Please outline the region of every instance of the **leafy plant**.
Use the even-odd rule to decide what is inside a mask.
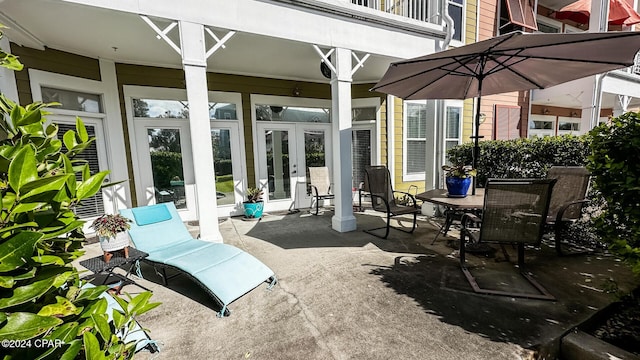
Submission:
[[[263,191],[260,189],[253,187],[249,187],[246,192],[247,196],[247,202],[251,202],[254,203],[262,200]]]
[[[595,220],[595,225],[603,240],[610,244],[611,251],[625,258],[632,266],[635,273],[640,274],[640,205],[640,165],[636,159],[640,150],[640,113],[629,112],[611,120],[611,124],[603,124],[593,129],[589,134],[591,141],[591,154],[588,158],[588,168],[593,176],[595,188],[600,192],[605,202],[604,212]]]
[[[90,227],[95,230],[96,234],[100,237],[110,238],[115,237],[117,233],[127,231],[131,226],[131,220],[119,214],[105,214],[94,220]]]
[[[472,168],[472,166],[468,165],[458,164],[456,165],[443,165],[441,169],[445,171],[445,177],[451,177],[464,178],[473,177],[477,175],[477,170]]]
[[[50,346],[2,347],[4,359],[129,359],[133,357],[135,342],[125,344],[120,336],[126,332],[134,317],[159,305],[148,302],[151,293],[140,294],[128,302],[118,299],[124,309],[122,313],[115,311],[111,314],[113,321],[108,320],[106,299],[100,297],[107,286],[88,288],[84,286],[71,262],[83,254],[81,248],[85,239],[82,230],[83,223],[73,211],[84,200],[96,194],[101,187],[107,171],[92,174],[86,161],[74,158],[95,139],[89,137],[83,122],[78,117],[75,129],[59,135],[57,124],[45,125],[47,112],[43,109],[56,104],[35,103],[22,107],[0,94],[0,249],[0,340],[24,340],[23,344],[36,344],[54,344]],[[6,65],[7,54],[0,51],[1,64]],[[9,60],[12,69],[17,67]]]
[[[586,136],[563,135],[555,137],[536,137],[529,139],[497,140],[481,141],[479,145],[480,149],[480,154],[477,165],[477,183],[483,186],[488,178],[545,178],[549,168],[554,165],[563,166],[582,166],[586,164],[589,153],[589,142]],[[473,143],[466,143],[452,148],[447,151],[447,160],[453,164],[472,164]]]

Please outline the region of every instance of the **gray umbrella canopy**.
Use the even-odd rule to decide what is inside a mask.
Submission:
[[[404,99],[462,99],[521,90],[540,89],[603,72],[633,65],[635,55],[640,48],[640,32],[575,33],[561,34],[527,34],[515,32],[450,50],[412,59],[392,63],[382,79],[374,86],[372,90],[395,95]]]
[[[407,100],[420,99],[464,99],[478,97],[475,124],[476,134],[478,134],[481,96],[515,91],[544,88],[592,75],[633,65],[635,56],[640,48],[640,32],[573,33],[563,34],[528,34],[515,32],[457,48],[412,59],[392,63],[383,77],[371,90],[394,95]],[[473,166],[477,168],[478,146],[478,137],[475,136],[474,159]]]

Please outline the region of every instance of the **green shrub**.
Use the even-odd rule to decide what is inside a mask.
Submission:
[[[569,166],[582,166],[586,164],[589,151],[588,141],[586,136],[579,137],[568,135],[556,137],[537,137],[530,139],[499,140],[483,141],[479,143],[480,151],[477,168],[478,172],[477,176],[478,184],[482,187],[489,178],[545,178],[549,168],[554,165]],[[447,153],[447,160],[453,164],[472,164],[473,143],[466,143],[450,149]]]
[[[151,152],[152,174],[155,186],[161,189],[166,189],[171,187],[170,182],[176,176],[181,179],[184,179],[182,161],[182,156],[180,152],[162,151]]]
[[[640,151],[640,113],[630,112],[613,119],[610,125],[604,124],[597,127],[589,133],[591,141],[591,153],[588,159],[588,167],[594,178],[594,185],[601,194],[605,201],[604,212],[595,220],[595,225],[603,240],[610,244],[611,250],[629,261],[633,267],[634,272],[640,273],[640,164],[638,160]]]
[[[108,171],[91,174],[86,161],[73,158],[92,142],[81,120],[77,118],[75,131],[70,130],[59,136],[57,124],[46,125],[44,108],[55,104],[36,103],[21,107],[0,94],[0,239],[0,340],[4,340],[0,353],[7,359],[130,359],[134,356],[135,342],[124,344],[116,334],[125,334],[134,322],[134,317],[159,305],[148,303],[150,292],[143,293],[127,302],[120,298],[116,299],[124,309],[124,313],[112,312],[114,321],[109,321],[106,299],[99,297],[108,287],[83,288],[77,270],[70,263],[83,254],[81,248],[85,239],[82,231],[83,223],[73,211],[81,202],[97,193]],[[0,66],[16,67],[15,62],[0,50]],[[19,346],[10,347],[6,340],[21,341]]]

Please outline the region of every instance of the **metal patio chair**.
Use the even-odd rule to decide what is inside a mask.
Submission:
[[[310,208],[313,209],[315,204],[315,212],[311,213],[318,216],[320,200],[334,199],[335,195],[331,191],[331,185],[328,167],[309,167],[310,185],[310,189],[311,201]]]
[[[371,203],[374,210],[386,213],[386,226],[365,230],[364,231],[372,235],[385,239],[388,237],[391,226],[390,222],[392,217],[404,215],[413,215],[412,227],[411,230],[406,230],[399,227],[392,227],[403,232],[411,233],[416,229],[417,215],[420,211],[418,207],[414,196],[406,192],[398,191],[394,191],[391,184],[391,179],[389,171],[385,166],[374,166],[365,168],[366,180],[366,187],[371,198]],[[373,232],[374,230],[386,229],[383,237]],[[396,194],[400,195],[403,200],[403,204],[400,204],[399,200],[395,197]]]
[[[541,242],[553,187],[556,179],[489,179],[485,188],[485,197],[482,218],[470,213],[463,215],[462,226],[460,233],[460,266],[466,278],[476,293],[549,300],[554,300],[553,296],[524,270],[524,249],[527,244],[537,245]],[[481,248],[487,248],[486,243],[496,243],[502,245],[517,245],[518,257],[518,269],[521,275],[526,279],[538,290],[539,294],[524,293],[481,288],[467,267],[465,258],[466,252]],[[509,260],[508,255],[503,247],[504,256]]]
[[[555,244],[556,252],[561,256],[566,255],[583,254],[591,251],[586,249],[574,250],[578,246],[572,243],[567,237],[567,230],[569,226],[581,217],[581,211],[584,205],[590,201],[586,199],[590,178],[590,173],[585,167],[573,166],[552,166],[548,173],[547,178],[557,180],[552,193],[550,206],[546,222],[548,228],[553,229],[555,236]],[[562,249],[570,246],[573,250],[567,252]]]

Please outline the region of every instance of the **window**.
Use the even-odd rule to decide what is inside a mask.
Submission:
[[[462,136],[461,132],[462,126],[462,101],[460,104],[455,106],[445,105],[445,124],[444,147],[445,145],[444,153],[446,159],[446,152],[450,149],[460,144]]]
[[[462,41],[463,39],[463,35],[464,31],[463,27],[463,23],[464,15],[463,17],[464,10],[463,12],[464,5],[463,0],[448,0],[448,12],[450,16],[454,22],[454,29],[453,40]]]
[[[551,136],[555,136],[555,128],[556,118],[555,116],[541,115],[531,115],[529,122],[529,137],[540,136],[540,137]]]
[[[189,119],[189,109],[188,102],[183,100],[142,99],[133,98],[133,107],[134,117],[151,118]],[[236,104],[223,102],[209,102],[209,118],[212,120],[237,120]]]
[[[547,33],[561,33],[563,24],[561,22],[551,19],[545,17],[537,16],[537,22],[538,32]]]
[[[274,121],[297,122],[328,123],[330,123],[330,108],[324,108],[302,107],[290,106],[256,104],[256,117],[257,121]]]
[[[533,4],[533,0],[501,0],[499,11],[500,17],[497,34],[504,34],[515,31],[527,29],[536,31],[538,28],[536,23],[535,10]]]
[[[427,146],[427,122],[433,123],[435,115],[435,100],[430,100],[421,102],[405,102],[405,112],[404,131],[405,135],[404,158],[404,174],[409,176],[404,179],[410,181],[424,179],[426,166]]]
[[[565,117],[558,117],[558,135],[573,134],[575,135],[580,134],[581,122],[579,118]]]
[[[61,104],[58,108],[69,110],[80,111],[94,113],[103,113],[102,103],[100,95],[74,91],[69,90],[65,90],[48,87],[41,87],[42,101],[46,103],[53,102],[57,102]]]
[[[520,116],[521,108],[517,106],[495,105],[494,139],[501,139],[503,140],[519,138],[520,136]]]

